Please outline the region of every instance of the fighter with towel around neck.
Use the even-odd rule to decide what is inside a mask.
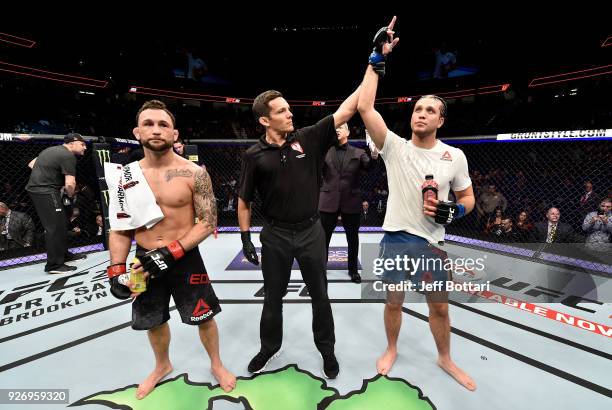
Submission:
[[[137,125],[132,132],[144,147],[145,158],[139,162],[142,172],[164,215],[162,220],[149,229],[145,227],[130,230],[111,230],[109,240],[111,264],[107,270],[113,295],[121,299],[136,297],[132,305],[132,328],[136,330],[148,330],[148,336],[155,355],[156,366],[153,371],[138,387],[136,397],[141,399],[151,392],[157,383],[172,370],[169,354],[170,331],[168,324],[170,295],[174,300],[183,323],[198,326],[200,339],[210,358],[212,373],[224,391],[229,392],[235,387],[236,377],[223,366],[219,354],[219,338],[214,316],[221,311],[218,300],[213,290],[197,246],[214,231],[217,219],[217,208],[210,177],[204,169],[174,153],[172,147],[178,136],[173,115],[161,101],[152,100],[143,105],[136,117]],[[149,278],[146,291],[138,295],[132,292],[131,284],[127,279],[126,261],[133,237],[137,243],[136,255]]]

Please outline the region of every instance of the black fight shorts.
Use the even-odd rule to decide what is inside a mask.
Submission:
[[[198,325],[210,320],[221,311],[218,299],[215,294],[211,284],[198,248],[197,247],[187,252],[162,278],[150,279],[147,283],[147,290],[137,297],[132,304],[132,328],[136,330],[147,330],[167,322],[170,318],[169,311],[170,295],[172,297],[183,323],[191,325]],[[136,257],[140,258],[147,250],[138,246],[136,252]]]

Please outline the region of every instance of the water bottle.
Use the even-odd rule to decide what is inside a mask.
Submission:
[[[137,269],[133,269],[135,265],[141,265],[139,260],[139,259],[135,257],[130,265],[130,281],[132,284],[132,289],[131,287],[132,292],[137,293],[141,293],[146,291],[146,280],[144,276],[144,270],[141,266]]]
[[[438,184],[434,179],[433,175],[426,175],[425,180],[421,186],[422,190],[424,204],[428,204],[427,203],[428,198],[437,199],[438,195]]]

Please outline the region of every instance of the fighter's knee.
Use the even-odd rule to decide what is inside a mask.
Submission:
[[[429,306],[430,315],[434,315],[442,317],[447,316],[448,316],[448,304],[446,303],[430,303]]]
[[[149,333],[157,333],[161,331],[164,331],[169,330],[169,326],[167,322],[164,322],[164,323],[157,325],[149,329],[148,330]]]
[[[385,304],[385,308],[390,311],[393,312],[400,312],[402,307],[402,304],[400,303],[392,302],[388,302]]]
[[[208,329],[215,326],[215,322],[214,318],[212,318],[210,319],[205,321],[198,324],[198,327],[201,329]]]

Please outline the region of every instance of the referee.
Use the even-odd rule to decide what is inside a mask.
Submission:
[[[262,266],[265,296],[260,325],[261,349],[249,364],[248,369],[252,374],[261,372],[272,358],[277,356],[282,344],[283,320],[282,311],[283,297],[286,293],[294,257],[298,261],[303,279],[307,287],[312,301],[314,341],[323,358],[324,375],[328,378],[335,378],[339,372],[339,366],[334,353],[335,338],[332,311],[327,292],[326,269],[326,237],[319,218],[318,207],[321,172],[325,154],[337,142],[336,127],[347,122],[356,112],[360,87],[341,104],[335,113],[324,118],[314,125],[295,130],[289,105],[280,92],[272,90],[261,93],[254,101],[252,109],[256,120],[265,128],[265,133],[256,144],[247,149],[243,157],[239,189],[238,214],[244,255],[251,263],[259,264],[258,257],[250,237],[251,203],[256,189],[261,197],[264,224],[260,237],[262,245]]]

